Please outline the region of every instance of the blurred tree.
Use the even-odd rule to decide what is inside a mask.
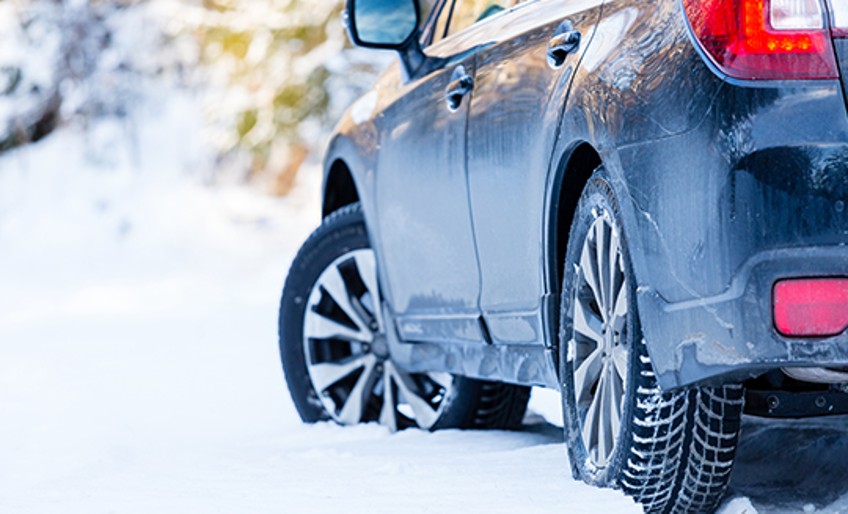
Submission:
[[[41,138],[60,123],[71,121],[87,126],[91,120],[105,116],[123,117],[159,84],[164,75],[176,76],[177,86],[188,86],[207,100],[211,137],[220,158],[212,176],[228,175],[268,185],[275,194],[283,195],[292,187],[297,170],[311,156],[319,155],[327,133],[346,107],[370,85],[392,55],[384,52],[364,52],[350,47],[341,23],[342,1],[278,0],[0,0],[0,150]]]
[[[324,136],[345,107],[372,83],[377,73],[385,64],[386,55],[364,54],[349,47],[341,21],[342,1],[278,0],[202,0],[202,12],[195,29],[200,41],[202,61],[212,76],[214,96],[218,99],[211,106],[219,146],[225,160],[233,160],[237,167],[246,166],[248,179],[268,181],[276,194],[283,195],[292,187],[296,173],[301,164],[324,143]]]

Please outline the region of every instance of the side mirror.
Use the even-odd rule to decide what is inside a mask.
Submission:
[[[364,47],[381,49],[402,50],[417,36],[420,22],[418,0],[348,0],[346,12],[346,22],[351,39],[355,45]]]
[[[406,80],[409,80],[425,61],[426,57],[421,48],[419,40],[420,12],[418,0],[347,0],[344,18],[351,40],[355,45],[368,48],[396,50],[399,54]]]

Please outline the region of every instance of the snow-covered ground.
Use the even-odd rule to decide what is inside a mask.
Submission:
[[[526,429],[518,432],[408,431],[393,435],[377,425],[342,428],[331,424],[301,425],[286,392],[276,345],[276,309],[285,270],[300,243],[318,222],[318,172],[306,170],[291,197],[276,201],[246,187],[203,184],[210,161],[199,141],[202,117],[192,99],[175,92],[169,102],[150,101],[129,124],[99,123],[86,134],[64,129],[42,142],[0,157],[0,513],[369,513],[616,513],[639,512],[620,492],[590,488],[570,478],[558,423],[558,398],[554,392],[535,391]],[[747,425],[733,484],[736,497],[723,512],[848,512],[848,429],[844,420],[829,422]]]

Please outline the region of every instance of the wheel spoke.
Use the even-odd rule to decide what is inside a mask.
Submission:
[[[606,321],[608,314],[608,304],[609,286],[607,283],[609,275],[607,267],[607,225],[602,221],[594,225],[596,234],[595,239],[595,256],[597,264],[597,276],[598,286],[600,293],[598,304],[601,312],[602,318]]]
[[[437,409],[432,406],[427,399],[420,396],[417,385],[413,381],[411,376],[395,368],[394,374],[396,378],[398,389],[403,398],[412,409],[415,416],[415,420],[419,427],[427,429],[431,427],[435,422],[438,415]]]
[[[621,427],[621,405],[624,392],[622,380],[616,375],[616,371],[611,369],[610,374],[608,387],[609,395],[609,412],[610,426],[614,439],[618,437]]]
[[[609,364],[604,371],[604,395],[603,404],[604,420],[603,429],[605,432],[605,461],[608,461],[612,454],[617,439],[620,426],[620,416],[618,411],[618,407],[619,402],[617,394],[618,389],[616,382],[615,372]]]
[[[317,392],[321,393],[361,368],[372,366],[376,363],[376,358],[372,355],[368,354],[366,355],[357,355],[340,361],[315,364],[309,365],[309,373]]]
[[[332,339],[339,339],[347,341],[370,342],[373,340],[373,334],[369,331],[363,331],[359,325],[354,329],[336,320],[330,318],[320,313],[312,311],[307,313],[304,329],[304,336],[311,339],[317,339],[321,340]]]
[[[446,391],[450,389],[452,385],[453,381],[453,377],[450,373],[442,372],[431,372],[426,374],[427,378],[438,386]]]
[[[594,394],[585,415],[583,429],[582,428],[584,443],[586,446],[587,451],[591,453],[593,449],[599,457],[599,439],[600,433],[599,426],[600,422],[599,401],[600,395]],[[598,390],[603,386],[599,383]]]
[[[628,359],[629,353],[626,347],[622,344],[618,344],[612,348],[612,356],[614,367],[614,369],[620,380],[624,381],[627,379],[628,365]]]
[[[336,265],[328,267],[319,279],[319,284],[338,306],[357,326],[362,332],[370,332],[367,324],[357,309],[352,303],[350,298],[350,294],[342,276]]]
[[[356,253],[355,260],[358,272],[371,297],[373,306],[373,315],[378,325],[378,330],[383,332],[384,328],[381,309],[380,308],[381,303],[377,277],[375,257],[373,253]]]
[[[620,285],[615,297],[615,304],[612,310],[612,319],[611,328],[617,331],[621,331],[626,320],[628,309],[627,290],[623,281]]]
[[[598,423],[597,427],[598,437],[598,455],[600,463],[605,463],[608,459],[609,449],[612,443],[609,431],[609,423],[607,406],[609,385],[608,382],[608,371],[605,366],[602,372],[595,398],[592,401],[597,403]]]
[[[598,346],[581,362],[574,372],[574,382],[576,398],[580,402],[587,398],[591,397],[594,389],[600,378],[603,363],[602,358],[602,347]],[[593,394],[597,395],[597,391]]]
[[[371,395],[375,377],[375,369],[377,361],[376,357],[369,354],[365,361],[365,365],[363,370],[344,402],[339,412],[338,417],[339,421],[345,424],[355,424],[361,422],[365,408]]]
[[[383,378],[383,385],[384,389],[383,404],[379,420],[381,424],[387,427],[392,433],[398,430],[397,421],[397,400],[395,392],[396,387],[391,364],[388,362],[384,369]]]
[[[614,304],[616,300],[618,267],[617,262],[619,255],[619,241],[618,234],[609,226],[610,240],[608,260],[608,302],[606,306],[608,310],[608,319],[611,319],[614,308]]]
[[[584,246],[581,255],[580,269],[587,284],[591,290],[596,303],[600,306],[602,301],[600,293],[600,285],[598,282],[598,273],[596,269],[596,261],[591,255],[590,244],[587,242]]]
[[[594,404],[591,404],[586,412],[582,428],[582,436],[587,453],[592,456],[593,452],[595,453],[594,457],[597,458],[597,433],[596,429],[597,421],[597,415]]]
[[[599,346],[603,345],[602,325],[602,321],[598,318],[596,314],[589,309],[579,297],[574,306],[574,314],[573,323],[574,331],[588,338],[593,341]]]

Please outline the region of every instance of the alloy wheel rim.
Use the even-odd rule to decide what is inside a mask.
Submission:
[[[589,458],[596,467],[603,468],[611,462],[620,435],[623,404],[628,378],[629,349],[626,345],[625,333],[628,310],[628,284],[625,276],[619,231],[610,213],[597,207],[593,212],[594,219],[584,240],[576,270],[577,279],[573,294],[573,329],[567,354],[572,363],[574,393],[580,424],[580,434]]]
[[[326,267],[312,287],[304,313],[303,340],[307,371],[312,385],[325,409],[336,422],[347,425],[371,421],[377,421],[393,430],[414,426],[430,430],[439,418],[453,384],[453,377],[447,373],[412,373],[404,371],[392,362],[387,339],[377,275],[375,253],[370,249],[356,249],[343,254]]]

